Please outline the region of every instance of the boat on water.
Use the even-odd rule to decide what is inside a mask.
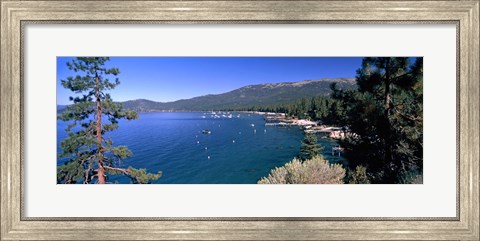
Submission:
[[[211,134],[211,131],[209,130],[202,130],[202,134]]]

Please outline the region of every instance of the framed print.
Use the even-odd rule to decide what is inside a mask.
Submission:
[[[479,122],[479,1],[7,1],[1,0],[1,234],[1,240],[170,240],[174,239],[217,240],[396,240],[479,240]]]

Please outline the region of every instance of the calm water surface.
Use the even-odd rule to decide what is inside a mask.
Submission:
[[[264,116],[244,113],[232,113],[233,118],[213,118],[210,113],[194,112],[183,113],[179,112],[161,112],[159,113],[139,113],[139,120],[127,121],[119,121],[120,128],[109,134],[115,145],[126,145],[133,153],[132,157],[122,161],[121,165],[125,167],[132,166],[138,168],[146,168],[150,172],[163,171],[163,176],[154,183],[164,184],[254,184],[262,177],[267,176],[270,170],[292,160],[298,154],[303,136],[303,131],[297,127],[290,128],[265,126]],[[324,146],[324,156],[332,162],[339,162],[342,158],[331,156],[331,146],[336,144],[333,140],[319,138],[319,142]],[[67,123],[58,120],[57,127],[57,152],[60,153],[60,143],[66,136],[65,130]],[[121,183],[130,183],[128,178],[120,176],[111,176],[108,182]],[[212,134],[202,134],[202,130],[210,130]],[[63,161],[59,160],[57,165],[61,165]]]

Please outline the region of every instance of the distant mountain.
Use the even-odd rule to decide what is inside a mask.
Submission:
[[[350,89],[355,88],[356,83],[354,78],[339,78],[335,79],[308,80],[300,82],[288,82],[269,84],[249,85],[226,93],[214,95],[208,95],[202,96],[170,102],[158,102],[142,99],[128,101],[122,102],[125,108],[141,112],[168,111],[197,111],[220,110],[229,110],[245,108],[256,106],[266,106],[279,103],[289,103],[304,97],[311,97],[323,95],[327,95],[331,93],[330,84],[336,82],[339,89]]]
[[[68,105],[57,105],[57,111],[60,111],[65,109]]]

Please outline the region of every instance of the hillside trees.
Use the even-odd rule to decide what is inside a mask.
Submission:
[[[84,184],[96,183],[101,184],[107,183],[109,175],[124,175],[130,178],[133,183],[149,183],[160,178],[161,173],[152,174],[143,169],[136,169],[132,167],[125,168],[119,167],[119,161],[133,155],[126,146],[114,146],[112,140],[105,134],[118,128],[118,120],[123,119],[132,120],[138,118],[137,113],[132,111],[124,111],[121,104],[113,103],[110,94],[106,92],[113,89],[120,84],[118,77],[119,68],[107,68],[106,63],[110,58],[98,57],[79,57],[67,63],[68,68],[74,72],[79,74],[61,81],[62,86],[74,92],[77,96],[69,98],[73,103],[65,108],[57,119],[71,123],[66,130],[68,137],[61,142],[62,152],[59,157],[68,159],[63,165],[57,167],[57,182],[69,184],[80,182]],[[109,80],[112,76],[115,80]]]
[[[309,119],[315,121],[319,121],[323,124],[332,124],[336,123],[337,119],[337,111],[339,103],[335,100],[328,96],[321,95],[314,97],[307,97],[301,98],[291,103],[279,104],[263,106],[254,106],[250,108],[237,109],[237,110],[248,111],[259,111],[268,112],[285,113],[287,116],[292,117]]]

